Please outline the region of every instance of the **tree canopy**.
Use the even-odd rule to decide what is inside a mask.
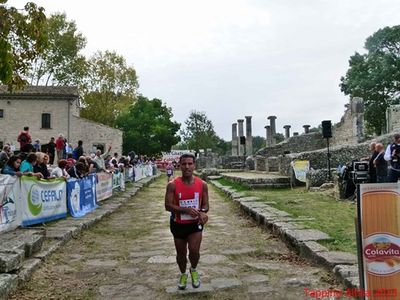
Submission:
[[[185,129],[181,131],[181,133],[183,140],[187,145],[188,149],[194,150],[197,152],[201,149],[212,149],[216,151],[217,145],[220,141],[214,130],[214,129],[211,119],[210,121],[204,112],[192,111],[185,122]]]
[[[26,84],[26,76],[34,60],[45,50],[47,43],[46,18],[43,8],[33,3],[29,2],[25,5],[22,11],[16,8],[7,5],[7,0],[0,0],[0,82],[11,87],[20,87]]]
[[[390,105],[399,103],[400,79],[400,26],[394,26],[392,27],[386,27],[377,31],[367,39],[364,46],[367,51],[365,54],[356,53],[350,57],[349,64],[349,68],[345,76],[341,78],[340,88],[343,93],[352,97],[363,97],[365,106],[365,119],[370,133],[381,134],[386,122],[386,110]]]
[[[151,155],[156,155],[161,153],[161,151],[170,151],[172,146],[178,143],[180,139],[177,133],[180,127],[180,124],[171,120],[173,116],[171,108],[164,105],[160,99],[154,99],[150,100],[142,96],[138,96],[137,102],[129,107],[128,111],[119,115],[116,121],[117,128],[123,130],[123,151],[128,152],[133,150],[137,153]]]
[[[42,84],[46,85],[50,84],[55,85],[79,85],[86,72],[86,59],[83,55],[79,53],[86,45],[86,38],[78,31],[74,21],[68,21],[65,14],[57,13],[50,16],[46,22],[46,27],[48,38],[48,42],[43,52],[36,60],[31,71],[31,84],[36,85]]]
[[[136,91],[138,87],[138,83],[135,68],[128,66],[124,58],[114,52],[106,51],[104,52],[98,52],[89,59],[87,75],[84,79],[81,89],[83,95],[82,100],[83,108],[81,112],[81,116],[110,126],[115,126],[116,119],[119,115],[130,107],[136,101]]]

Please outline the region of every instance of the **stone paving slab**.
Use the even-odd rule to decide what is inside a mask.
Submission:
[[[45,237],[45,233],[43,230],[21,229],[17,229],[10,232],[2,233],[0,236],[0,252],[6,252],[22,250],[24,251],[25,257],[29,257],[40,249],[43,243]]]
[[[214,290],[213,286],[211,284],[203,283],[200,287],[195,289],[190,286],[190,282],[185,290],[180,290],[176,287],[171,286],[166,288],[166,292],[169,294],[185,295],[186,294],[200,294],[213,292]]]
[[[18,285],[18,276],[14,274],[6,274],[2,273],[4,274],[0,274],[0,299],[7,299],[8,294],[12,291],[16,289]]]
[[[22,285],[22,284],[30,279],[34,271],[40,266],[41,260],[36,258],[31,258],[29,259],[24,261],[22,264],[21,268],[18,272],[18,285]]]
[[[22,250],[13,250],[15,251],[5,252],[0,252],[0,273],[6,273],[19,269],[25,257],[25,252]]]
[[[332,268],[337,265],[352,265],[357,264],[357,256],[353,254],[346,252],[333,251],[330,251],[326,252],[319,252],[315,255],[317,256],[320,263],[330,268]]]
[[[333,240],[330,236],[325,233],[315,229],[298,229],[300,230],[292,229],[288,229],[286,230],[285,231],[285,238],[287,238],[290,242],[295,243],[309,241],[322,241]]]

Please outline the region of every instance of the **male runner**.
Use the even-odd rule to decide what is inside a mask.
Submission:
[[[203,228],[208,219],[207,213],[209,208],[208,193],[208,185],[198,177],[193,176],[193,172],[195,167],[195,157],[191,154],[183,154],[180,158],[180,167],[182,172],[182,176],[176,178],[172,181],[168,183],[165,198],[165,206],[166,210],[171,212],[170,228],[173,235],[177,254],[176,259],[181,273],[178,285],[179,289],[186,289],[188,275],[186,274],[187,256],[187,251],[189,250],[190,271],[193,288],[198,288],[201,283],[199,274],[196,269],[200,256],[200,248]]]

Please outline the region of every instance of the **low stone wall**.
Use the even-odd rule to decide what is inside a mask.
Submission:
[[[244,169],[246,157],[244,156],[223,156],[222,158],[221,156],[221,161],[220,165],[222,169]]]

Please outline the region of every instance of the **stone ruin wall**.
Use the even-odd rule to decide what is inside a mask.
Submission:
[[[395,131],[400,132],[400,105],[394,105],[390,107],[389,107],[386,112],[387,128],[387,132],[391,132]]]

